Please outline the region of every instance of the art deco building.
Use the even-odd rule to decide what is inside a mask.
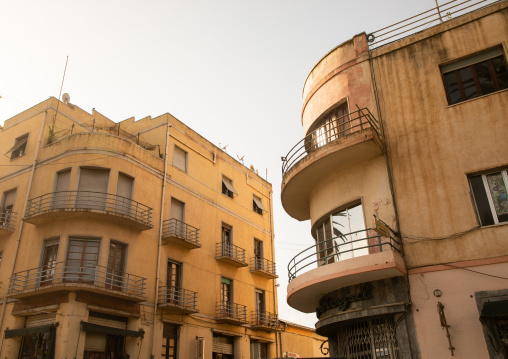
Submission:
[[[276,334],[278,323],[276,303],[271,185],[254,171],[244,166],[169,114],[137,121],[132,118],[116,124],[96,111],[90,114],[70,103],[51,98],[5,121],[0,135],[0,251],[2,259],[0,269],[0,322],[2,333],[0,348],[2,358],[202,358],[260,358],[281,356]]]
[[[412,18],[409,29],[420,26],[417,32],[407,33],[400,23],[373,34],[359,34],[330,51],[313,68],[304,85],[301,123],[305,137],[283,159],[282,203],[287,213],[299,221],[310,220],[309,248],[295,256],[289,264],[288,304],[300,311],[317,314],[317,332],[328,337],[331,355],[348,358],[501,358],[508,358],[508,226],[507,174],[508,164],[508,81],[507,58],[508,30],[508,1],[501,1],[473,11],[462,4],[461,12],[455,12],[458,1],[439,9],[446,17],[431,27],[427,19]]]

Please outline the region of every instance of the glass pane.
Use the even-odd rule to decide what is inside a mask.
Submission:
[[[454,104],[460,102],[461,100],[461,95],[459,89],[455,72],[449,72],[451,73],[444,74],[444,80],[447,93],[449,98],[450,104]]]
[[[495,211],[498,216],[501,215],[508,214],[508,202],[506,186],[503,179],[501,172],[492,174],[486,176],[489,189],[493,202]]]
[[[485,188],[483,181],[482,176],[470,177],[470,181],[473,192],[475,202],[480,220],[482,226],[493,225],[494,221],[488,200]]]
[[[489,67],[488,61],[485,61],[474,65],[476,71],[483,95],[491,93],[496,91],[495,85],[492,78]]]
[[[473,76],[472,69],[472,67],[465,67],[467,68],[460,69],[459,72],[465,94],[466,99],[469,99],[474,98],[479,96]]]
[[[502,55],[498,57],[491,60],[491,61],[494,68],[495,75],[497,79],[499,87],[499,90],[502,90],[508,88],[508,74],[507,63]]]

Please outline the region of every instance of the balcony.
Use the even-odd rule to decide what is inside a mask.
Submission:
[[[0,235],[12,233],[14,230],[14,226],[17,215],[17,213],[12,211],[8,209],[0,209]]]
[[[174,244],[182,246],[188,249],[193,249],[200,248],[201,245],[198,239],[199,237],[199,229],[173,218],[168,220],[164,221],[163,226],[162,238],[164,242],[163,243],[164,245],[169,244]]]
[[[279,278],[276,274],[275,267],[275,263],[267,259],[252,257],[250,265],[250,272],[267,278],[272,279]]]
[[[238,267],[244,267],[248,265],[246,261],[246,253],[245,249],[243,249],[235,245],[224,243],[216,243],[216,260]]]
[[[395,238],[382,236],[370,229],[344,234],[309,247],[295,256],[288,265],[289,280],[287,301],[289,305],[300,311],[308,313],[314,312],[318,304],[319,298],[323,295],[334,290],[356,284],[405,275],[406,271],[404,261],[400,253],[400,241]]]
[[[282,173],[283,177],[281,198],[284,209],[290,215],[299,220],[306,220],[310,218],[309,207],[309,195],[312,190],[324,176],[357,163],[377,157],[383,153],[383,145],[378,122],[368,109],[364,108],[336,118],[317,128],[296,144],[282,160]]]
[[[252,314],[251,328],[255,330],[260,330],[270,332],[276,331],[278,327],[278,318],[276,314],[264,311],[253,311]]]
[[[146,300],[145,296],[145,278],[126,273],[122,273],[97,265],[84,266],[80,267],[70,265],[62,262],[48,266],[44,266],[28,270],[15,273],[10,280],[8,296],[14,298],[22,298],[35,295],[60,291],[81,290],[126,300],[138,302]]]
[[[219,301],[216,305],[216,320],[220,322],[239,325],[242,324],[247,324],[247,311],[246,306],[236,303],[229,302],[223,301]]]
[[[106,193],[86,191],[63,191],[50,193],[28,200],[27,208],[24,219],[27,222],[37,225],[58,219],[66,219],[80,217],[106,218],[110,222],[115,222],[121,225],[137,230],[146,230],[154,227],[151,221],[152,213],[152,209],[147,206],[128,198]]]
[[[168,312],[173,313],[184,314],[197,313],[197,293],[186,289],[167,286],[160,286],[159,290],[158,307],[164,309]]]

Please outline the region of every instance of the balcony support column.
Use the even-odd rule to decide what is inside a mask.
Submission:
[[[38,156],[39,150],[41,146],[41,141],[44,128],[46,120],[47,112],[47,108],[44,112],[43,118],[41,122],[41,126],[34,156],[27,190],[22,213],[24,215],[26,210],[30,195],[35,170]],[[13,256],[9,279],[13,276],[15,268],[16,260],[18,255],[20,242],[23,231],[24,225],[24,221],[21,221],[20,226],[17,237],[16,244]],[[2,303],[2,307],[0,317],[0,328],[2,328],[7,302],[7,293],[4,298]],[[4,337],[2,334],[1,338],[0,347],[3,348],[3,343]],[[0,356],[2,355],[0,348]],[[57,115],[55,112],[55,117]]]

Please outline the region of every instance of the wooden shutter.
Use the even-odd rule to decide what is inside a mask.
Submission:
[[[181,149],[175,146],[174,148],[173,157],[173,166],[185,172],[187,172],[187,153]]]

